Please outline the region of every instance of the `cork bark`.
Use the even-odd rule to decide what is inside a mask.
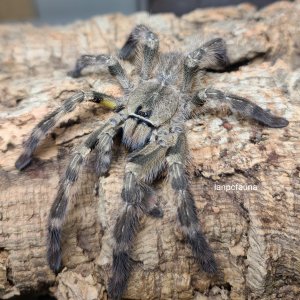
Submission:
[[[94,104],[84,104],[73,113],[65,117],[37,150],[33,164],[22,173],[14,170],[14,163],[21,150],[22,144],[33,128],[43,117],[76,91],[91,88],[117,96],[122,93],[115,80],[105,73],[93,74],[77,79],[68,78],[65,73],[74,66],[76,58],[83,54],[111,53],[119,49],[133,26],[146,20],[160,36],[162,51],[186,49],[210,38],[223,37],[227,43],[230,66],[221,73],[209,73],[201,85],[215,87],[243,96],[289,120],[289,126],[282,129],[270,129],[225,113],[197,115],[195,119],[187,121],[188,140],[193,161],[191,166],[192,188],[202,228],[215,254],[219,268],[218,274],[212,278],[200,271],[176,226],[176,204],[168,183],[164,180],[155,185],[165,214],[163,219],[144,218],[135,242],[132,256],[136,263],[124,298],[129,299],[296,299],[300,298],[300,198],[300,112],[299,108],[300,90],[300,1],[290,2],[278,2],[259,11],[249,4],[233,7],[197,10],[178,18],[171,14],[154,15],[149,18],[144,12],[128,16],[119,14],[99,16],[62,27],[36,27],[26,24],[0,26],[0,225],[0,298],[7,299],[17,294],[51,293],[59,299],[107,299],[107,285],[112,259],[112,244],[111,231],[121,206],[121,191],[126,152],[122,147],[115,152],[113,164],[108,176],[97,179],[89,163],[80,176],[64,228],[63,241],[63,271],[56,276],[48,268],[45,257],[45,237],[48,212],[57,190],[57,185],[74,147],[81,143],[94,128],[109,118],[111,112]],[[219,190],[218,185],[256,186],[256,190]]]

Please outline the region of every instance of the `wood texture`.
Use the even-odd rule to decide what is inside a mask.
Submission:
[[[72,114],[68,115],[38,149],[34,163],[21,174],[14,169],[14,162],[21,151],[20,147],[34,126],[50,111],[75,91],[90,88],[117,96],[121,91],[115,81],[105,73],[73,79],[66,76],[66,72],[72,68],[76,58],[83,54],[109,53],[119,49],[134,24],[147,20],[160,35],[162,51],[184,49],[198,45],[199,41],[215,37],[226,38],[231,65],[226,72],[209,74],[201,84],[220,88],[246,97],[290,121],[290,125],[283,129],[269,129],[224,113],[213,115],[201,115],[187,122],[188,137],[193,163],[190,171],[193,175],[192,188],[203,230],[215,253],[219,267],[218,276],[211,278],[198,269],[176,226],[176,208],[167,182],[158,183],[157,188],[165,216],[160,220],[145,218],[135,242],[133,257],[137,262],[126,293],[126,299],[300,299],[300,221],[299,217],[300,209],[300,112],[299,108],[300,90],[300,1],[293,2],[278,2],[260,11],[247,4],[223,9],[197,10],[178,18],[171,14],[156,15],[149,18],[143,12],[130,16],[116,15],[101,16],[64,27],[47,27],[37,28],[30,25],[0,25],[0,185],[0,298],[6,299],[21,293],[41,293],[50,290],[59,299],[107,299],[106,288],[112,257],[111,231],[121,204],[120,194],[126,153],[123,149],[115,153],[114,162],[109,175],[98,180],[88,167],[82,174],[64,228],[63,257],[64,269],[56,278],[47,266],[45,256],[45,231],[48,212],[55,195],[58,182],[74,146],[79,144],[94,127],[108,118],[111,113],[93,104],[84,104]],[[257,191],[219,191],[215,185],[257,185]]]

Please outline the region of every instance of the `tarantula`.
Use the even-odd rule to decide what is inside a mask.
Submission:
[[[228,61],[225,42],[220,38],[213,39],[188,54],[173,52],[163,54],[159,53],[159,40],[157,35],[144,25],[138,25],[133,30],[119,53],[118,58],[110,55],[83,55],[78,59],[74,70],[68,74],[74,77],[82,76],[82,70],[90,66],[106,67],[111,75],[115,77],[124,91],[124,95],[118,99],[97,91],[80,92],[71,97],[37,124],[25,144],[23,152],[16,162],[16,168],[22,170],[31,162],[33,153],[42,139],[58,122],[61,117],[74,110],[76,106],[85,101],[101,103],[113,109],[116,113],[109,120],[91,133],[82,145],[74,152],[64,175],[60,181],[57,195],[52,205],[48,222],[47,254],[49,266],[53,271],[58,272],[61,266],[61,231],[70,198],[70,191],[78,178],[79,172],[91,151],[96,153],[95,171],[99,176],[103,175],[109,170],[112,158],[111,152],[115,136],[121,133],[123,143],[130,152],[126,166],[123,187],[121,196],[124,202],[124,206],[116,222],[113,233],[115,241],[113,253],[112,275],[109,281],[108,292],[112,299],[121,299],[133,266],[130,254],[134,238],[139,226],[140,217],[145,214],[155,217],[162,217],[163,213],[155,198],[154,190],[149,185],[166,169],[171,182],[171,187],[175,191],[179,224],[185,238],[191,249],[196,260],[205,272],[212,273],[217,272],[217,265],[212,252],[201,230],[193,197],[189,187],[189,180],[186,168],[188,152],[185,130],[185,122],[197,107],[216,108],[223,105],[233,112],[255,120],[269,127],[280,128],[288,125],[288,120],[276,116],[244,98],[209,87],[196,90],[193,84],[196,74],[204,74],[208,70],[216,70],[227,65]],[[139,79],[133,82],[120,64],[119,59],[134,62]]]

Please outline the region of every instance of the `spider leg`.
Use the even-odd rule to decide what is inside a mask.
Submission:
[[[32,155],[35,150],[40,142],[46,135],[58,122],[64,115],[75,110],[76,106],[84,101],[91,101],[97,103],[101,103],[110,108],[115,108],[116,106],[115,99],[112,97],[105,94],[93,91],[85,92],[82,91],[74,95],[68,99],[59,107],[44,117],[34,128],[25,144],[23,152],[17,160],[15,166],[18,170],[22,170],[30,163],[32,159]]]
[[[218,68],[226,66],[228,62],[226,51],[226,45],[224,40],[220,38],[216,38],[209,41],[204,44],[199,48],[191,52],[185,57],[184,62],[184,80],[182,90],[184,92],[188,92],[192,84],[192,80],[199,70]]]
[[[119,300],[125,290],[130,273],[133,267],[133,262],[130,257],[130,253],[134,238],[139,226],[141,216],[146,213],[154,217],[162,217],[162,212],[160,208],[155,202],[154,191],[146,183],[150,183],[165,166],[165,156],[167,149],[166,147],[161,147],[155,144],[149,144],[145,147],[129,156],[129,161],[126,167],[126,172],[124,178],[124,183],[122,193],[122,198],[124,202],[124,206],[121,214],[117,220],[114,230],[115,245],[113,252],[112,276],[110,279],[108,289],[109,295],[115,300]]]
[[[112,277],[110,279],[108,287],[108,292],[112,299],[117,300],[121,299],[121,297],[126,287],[129,276],[133,266],[133,262],[130,256],[130,249],[132,245],[134,237],[138,229],[141,217],[143,213],[141,208],[141,204],[143,196],[143,190],[136,177],[132,172],[126,172],[124,180],[124,185],[122,193],[122,197],[125,203],[124,207],[121,214],[118,218],[113,233],[115,241],[115,246],[113,252]]]
[[[112,137],[116,132],[118,126],[123,120],[121,115],[116,115],[100,128],[91,133],[84,143],[75,151],[67,168],[64,175],[60,181],[57,195],[52,205],[49,217],[48,224],[47,255],[49,266],[55,272],[59,271],[61,263],[61,230],[66,214],[70,196],[71,189],[77,181],[80,171],[90,152],[96,147],[99,149],[109,149],[110,140],[106,138],[107,136]],[[106,162],[105,166],[108,167]]]
[[[231,94],[223,92],[219,90],[211,88],[206,89],[201,89],[193,98],[192,102],[197,106],[213,107],[217,107],[221,105],[225,105],[228,108],[234,113],[240,114],[248,118],[253,119],[262,124],[274,128],[280,128],[285,127],[290,123],[284,118],[275,116],[275,115],[255,104],[247,99]]]
[[[143,58],[143,62],[141,71],[141,75],[142,79],[146,80],[149,78],[154,62],[158,55],[159,41],[158,36],[153,32],[145,25],[138,25],[133,29],[124,45],[120,51],[119,57],[124,60],[130,60],[138,53],[139,49],[139,43],[142,47]]]
[[[94,151],[96,152],[96,164],[95,168],[97,176],[102,176],[108,172],[111,163],[112,155],[113,138],[114,138],[115,133],[114,131],[112,132],[107,132],[99,137],[99,140],[96,146]]]
[[[132,85],[125,71],[118,60],[118,59],[112,56],[103,54],[101,55],[82,55],[77,61],[74,70],[68,72],[68,75],[74,78],[80,77],[82,70],[90,66],[107,67],[110,74],[115,77],[119,82],[122,87],[126,90],[131,89]]]
[[[167,157],[170,178],[172,187],[176,193],[178,206],[177,210],[180,227],[198,263],[204,271],[212,274],[217,272],[217,266],[212,251],[205,238],[201,230],[197,215],[196,209],[193,197],[190,191],[188,179],[185,167],[185,159],[187,154],[186,138],[184,132],[178,135],[176,144],[169,150]]]

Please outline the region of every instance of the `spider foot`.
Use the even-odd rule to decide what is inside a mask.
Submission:
[[[188,234],[188,242],[190,245],[192,249],[194,255],[199,265],[202,267],[203,271],[212,275],[216,273],[218,269],[217,266],[213,253],[205,239],[203,235],[200,231],[190,234]]]
[[[48,250],[47,260],[48,258],[48,263],[50,268],[55,274],[56,275],[62,270],[61,259],[61,254],[60,254],[57,252],[48,253],[50,252]]]
[[[132,260],[129,255],[126,251],[117,251],[113,256],[113,275],[110,279],[108,285],[108,293],[112,300],[120,300],[122,297],[123,292],[124,292],[127,285],[128,277],[132,268]]]
[[[48,242],[47,257],[48,263],[52,271],[56,274],[58,274],[61,269],[61,244],[60,240],[61,236],[61,230],[57,228],[49,228],[48,231]]]
[[[20,171],[27,167],[27,166],[31,163],[32,159],[31,155],[27,153],[23,153],[17,160],[15,164],[15,167]]]
[[[213,275],[217,273],[218,270],[216,261],[215,261],[214,257],[209,257],[205,258],[202,258],[200,264],[203,270],[204,271],[209,274]]]

